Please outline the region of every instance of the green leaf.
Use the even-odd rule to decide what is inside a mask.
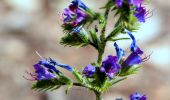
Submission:
[[[83,83],[83,77],[81,73],[76,70],[75,71],[74,69],[73,74],[79,83]]]
[[[99,39],[95,30],[96,29],[92,29],[89,33],[90,33],[91,41],[93,42],[90,42],[94,44],[92,45],[97,49],[98,49],[100,40]]]
[[[101,9],[110,8],[115,5],[113,3],[113,2],[114,1],[110,0],[104,5],[104,7],[99,8]]]
[[[110,39],[115,37],[122,31],[123,27],[121,24],[115,28],[111,33],[110,35],[109,33],[109,37],[108,35],[107,40],[111,40]]]
[[[80,47],[88,45],[89,43],[87,36],[83,35],[85,34],[79,33],[81,34],[77,33],[79,34],[67,34],[63,37],[62,37],[60,42],[62,45],[69,46],[80,46]]]
[[[65,76],[62,75],[62,77],[61,75],[59,81],[66,84],[67,86],[67,88],[65,92],[67,94],[69,90],[73,87],[73,83],[70,79]]]
[[[129,40],[131,38],[111,38],[107,41],[113,41],[114,42],[120,40]]]
[[[127,76],[132,74],[136,74],[141,67],[140,65],[135,65],[131,66],[128,66],[123,68],[120,73],[119,76]]]
[[[122,77],[124,78],[116,78],[111,81],[111,85],[113,85],[126,79],[128,78],[126,77]]]
[[[39,90],[40,91],[44,91],[51,90],[52,91],[59,88],[64,84],[60,82],[59,83],[58,79],[53,79],[49,80],[45,80],[37,81],[34,85],[33,83],[32,89]]]
[[[106,20],[104,16],[100,14],[98,14],[97,18],[99,21],[99,25],[100,29],[103,29],[104,25],[105,27],[106,21]]]
[[[44,80],[38,81],[34,84],[33,83],[32,89],[38,90],[41,91],[49,91],[47,90],[53,91],[60,88],[61,86],[65,85],[69,86],[68,87],[66,91],[68,91],[73,85],[73,83],[70,79],[63,75],[60,75],[60,78],[52,79],[48,80]]]

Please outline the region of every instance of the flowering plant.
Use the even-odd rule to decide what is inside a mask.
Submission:
[[[72,46],[83,47],[89,45],[93,46],[98,52],[98,57],[96,62],[88,64],[89,65],[85,66],[83,71],[79,71],[76,69],[66,64],[62,64],[51,58],[46,59],[42,58],[34,65],[35,73],[28,73],[35,82],[32,87],[32,89],[48,91],[46,90],[55,90],[63,86],[67,85],[66,93],[74,86],[78,86],[86,88],[94,92],[96,96],[96,100],[102,100],[102,93],[106,92],[110,87],[117,83],[126,79],[129,75],[134,74],[141,68],[140,64],[145,61],[150,57],[144,57],[143,54],[144,53],[138,45],[136,39],[132,33],[139,29],[140,23],[144,23],[148,14],[148,12],[143,4],[144,0],[108,0],[102,8],[101,6],[101,10],[104,10],[104,14],[96,12],[87,6],[80,0],[73,0],[69,6],[63,12],[61,16],[63,23],[62,27],[65,34],[61,40],[61,44],[67,46]],[[108,42],[113,42],[116,53],[116,55],[108,55],[108,57],[103,59],[103,55],[105,51],[106,43]],[[109,13],[113,13],[116,21],[111,32],[106,34],[106,29],[108,17]],[[132,41],[129,47],[131,52],[128,56],[126,53],[116,42],[122,40],[128,40]],[[139,93],[135,93],[130,95],[130,100],[146,100],[146,96]],[[58,66],[65,69],[72,73],[76,80],[74,81],[70,78],[66,76],[63,72],[58,69]],[[118,37],[121,34],[129,36],[128,38]],[[94,26],[94,22],[99,22]],[[115,99],[118,100],[123,100],[121,99]]]

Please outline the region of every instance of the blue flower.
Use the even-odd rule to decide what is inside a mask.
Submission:
[[[59,72],[56,68],[55,66],[58,66],[63,68],[69,71],[73,71],[73,68],[70,66],[69,65],[60,63],[50,58],[48,59],[44,59],[40,60],[38,64],[45,66],[45,67],[50,69],[51,70],[55,71],[56,73],[60,73]]]
[[[139,22],[145,22],[146,13],[146,9],[144,7],[140,6],[141,7],[137,7],[135,10],[134,16],[138,19]]]
[[[119,47],[115,41],[114,45],[117,53],[117,56],[118,62],[125,54],[124,50],[120,48]]]
[[[136,64],[140,64],[143,60],[140,55],[141,55],[142,51],[139,49],[137,49],[136,52],[132,52],[122,64],[122,67],[132,66]]]
[[[132,94],[129,96],[129,99],[131,100],[147,100],[147,97],[144,95],[137,92]]]
[[[47,80],[52,79],[57,77],[53,74],[54,73],[49,70],[47,70],[49,69],[42,66],[40,64],[36,64],[34,65],[35,73],[36,74],[29,74],[33,77],[31,78],[34,78],[34,80],[39,80],[37,81],[43,80]]]
[[[132,43],[130,47],[131,51],[134,52],[136,51],[138,47],[136,41],[135,37],[133,36],[131,32],[127,31],[129,32],[127,32],[131,39],[132,39]]]
[[[102,67],[101,65],[100,70],[101,72],[106,74],[110,79],[113,79],[114,75],[118,72],[119,72],[120,68],[121,68],[117,62],[118,60],[116,56],[109,55],[107,59],[106,60],[102,62]]]
[[[141,57],[141,56],[143,53],[143,52],[137,45],[135,37],[130,33],[132,32],[127,32],[130,37],[131,37],[132,41],[132,43],[130,47],[132,53],[128,56],[126,60],[122,63],[122,67],[131,66],[135,65],[136,64],[140,64],[143,60]]]
[[[62,21],[63,19],[64,24],[73,26],[77,26],[79,24],[83,21],[84,21],[87,16],[87,14],[85,12],[78,8],[75,8],[71,6],[68,8],[64,9],[62,16]]]
[[[87,10],[89,8],[80,0],[73,0],[72,3],[73,6],[82,8],[83,10]]]
[[[91,65],[90,63],[89,65],[87,65],[84,69],[83,73],[84,73],[86,77],[91,77],[96,71],[96,67]]]
[[[122,7],[123,3],[123,0],[115,0],[115,2],[115,3],[118,8]],[[114,1],[114,0],[113,0],[113,1]]]
[[[46,59],[41,59],[38,63],[38,64],[47,68],[52,71],[56,72],[58,75],[60,72],[57,68],[56,70],[55,64],[50,62],[50,60]]]

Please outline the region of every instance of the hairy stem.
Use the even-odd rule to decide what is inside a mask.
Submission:
[[[101,43],[100,48],[98,50],[98,61],[97,62],[99,66],[101,65],[103,56],[105,50],[106,42],[102,42],[104,43]]]
[[[105,37],[106,31],[106,27],[109,13],[110,9],[111,8],[106,8],[104,15],[105,19],[105,24],[101,31],[100,39],[101,41],[100,45],[98,49],[98,61],[97,62],[100,67],[102,60],[105,49],[106,43],[107,42]]]
[[[101,36],[100,37],[101,41],[104,41],[105,39],[105,35],[106,31],[105,33],[106,29],[107,21],[110,9],[111,8],[107,8],[104,14],[105,20],[105,24],[101,31]]]
[[[95,90],[96,100],[102,100],[102,96],[100,92],[96,92]]]
[[[79,83],[73,83],[74,86],[85,87],[85,86]]]

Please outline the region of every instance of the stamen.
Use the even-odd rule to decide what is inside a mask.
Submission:
[[[31,79],[24,76],[22,77],[25,79],[31,81],[35,81],[35,79]]]
[[[154,13],[155,9],[153,9],[150,11],[149,9],[145,15],[146,17],[146,19],[151,18],[153,15],[153,11]],[[150,14],[150,15],[149,16],[149,14]]]
[[[37,52],[39,51],[35,51],[38,56],[42,59],[45,59]]]
[[[144,55],[146,56],[142,59],[142,62],[145,62],[149,60],[153,52],[151,52],[148,56]]]

